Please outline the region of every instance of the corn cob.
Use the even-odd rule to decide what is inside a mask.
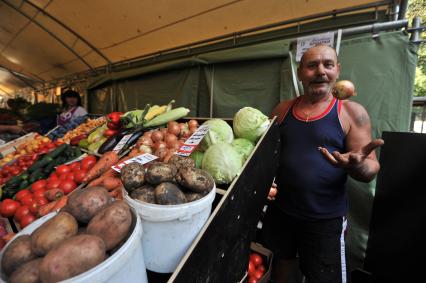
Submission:
[[[142,126],[146,127],[150,127],[159,126],[168,123],[168,122],[180,119],[186,116],[190,111],[189,109],[183,107],[179,107],[159,115],[146,123]]]
[[[145,117],[145,120],[148,121],[152,120],[154,118],[159,115],[171,110],[172,106],[172,105],[175,101],[173,100],[168,103],[170,104],[159,106],[160,105],[155,105],[151,107]]]

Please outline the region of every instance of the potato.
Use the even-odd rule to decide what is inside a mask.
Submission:
[[[78,230],[78,224],[75,218],[70,214],[66,212],[59,212],[56,216],[50,219],[35,230],[32,234],[31,246],[34,253],[39,256],[43,256],[49,252],[53,248],[64,240],[73,236],[77,234]]]
[[[32,251],[31,246],[31,235],[22,235],[13,240],[8,247],[4,251],[1,263],[2,271],[7,275],[9,275],[16,270],[19,266],[36,258],[36,254]]]
[[[104,241],[107,251],[113,249],[118,245],[125,239],[129,232],[130,227],[132,222],[132,216],[129,205],[122,201],[118,200],[108,206],[98,213],[89,223],[87,227],[87,234],[90,234],[98,236]]]
[[[73,192],[69,197],[68,203],[65,209],[76,218],[78,222],[83,223],[87,223],[101,210],[112,202],[112,197],[108,193],[106,189],[102,187],[87,187],[85,189]]]
[[[180,190],[178,186],[172,183],[168,182],[164,182],[156,187],[154,192],[157,204],[168,205],[172,205],[181,204],[186,202],[186,199],[184,193]]]
[[[178,170],[185,167],[191,167],[191,168],[195,167],[195,161],[191,158],[178,155],[174,154],[169,160],[168,163],[172,164],[176,166]]]
[[[145,168],[142,164],[135,162],[134,162],[124,166],[121,170],[121,179],[123,182],[125,189],[129,192],[133,191],[132,190],[142,186],[144,184],[145,180]]]
[[[195,168],[190,168],[183,168],[177,173],[176,180],[180,185],[189,190],[198,193],[206,193],[210,192],[214,184],[214,180],[211,175],[207,172],[201,169]]]
[[[51,283],[65,280],[80,274],[94,267],[103,261],[106,257],[105,245],[102,239],[97,236],[91,235],[76,235],[64,241],[55,248],[50,251],[43,259],[40,268],[40,278],[43,283]]]
[[[42,258],[38,258],[36,259],[28,262],[22,265],[17,269],[13,272],[9,278],[8,282],[13,283],[37,283],[41,282],[39,276],[39,271],[40,265],[42,261]]]
[[[157,185],[164,182],[169,182],[173,181],[175,176],[177,172],[177,169],[175,165],[166,163],[157,162],[151,164],[148,169],[145,176],[148,183],[152,185]]]
[[[207,194],[199,193],[187,192],[189,193],[185,193],[185,195],[187,202],[190,202],[198,200],[204,197]]]
[[[130,197],[133,199],[134,199],[148,203],[154,203],[155,205],[155,196],[154,192],[155,188],[150,185],[147,184],[143,186],[134,190],[130,193]]]

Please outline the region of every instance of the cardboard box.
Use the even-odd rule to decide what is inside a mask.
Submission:
[[[266,268],[264,275],[262,277],[258,282],[259,283],[268,283],[271,277],[272,268],[273,256],[273,252],[268,249],[257,243],[252,242],[250,246],[251,250],[251,252],[255,252],[262,256],[264,263],[265,268]]]

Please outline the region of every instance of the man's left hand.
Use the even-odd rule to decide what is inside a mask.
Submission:
[[[326,148],[322,147],[318,148],[325,158],[332,164],[338,167],[345,169],[355,169],[361,166],[365,160],[370,154],[372,152],[377,148],[383,145],[384,141],[381,139],[377,139],[370,142],[370,143],[363,147],[358,151],[351,151],[343,154],[336,151],[330,153]]]

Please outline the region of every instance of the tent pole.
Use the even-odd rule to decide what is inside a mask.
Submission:
[[[408,4],[408,0],[401,0],[400,3],[399,7],[398,20],[401,20],[405,18],[406,11],[407,11]]]
[[[57,23],[65,29],[67,30],[87,45],[96,53],[106,61],[110,64],[112,63],[103,53],[92,44],[86,40],[86,39],[76,32],[59,20],[43,9],[34,4],[28,0],[24,0],[24,2],[28,4],[43,14]]]
[[[412,20],[412,31],[410,39],[413,42],[418,42],[420,38],[420,34],[421,18],[417,16]]]
[[[2,0],[6,5],[13,9],[20,14],[25,17],[33,23],[49,34],[51,36],[57,40],[59,42],[67,49],[71,52],[81,61],[92,71],[96,74],[96,72],[92,66],[74,50],[69,46],[62,40],[57,36],[47,29],[42,25],[39,23],[35,21],[28,15],[21,10],[10,3],[6,0]]]

